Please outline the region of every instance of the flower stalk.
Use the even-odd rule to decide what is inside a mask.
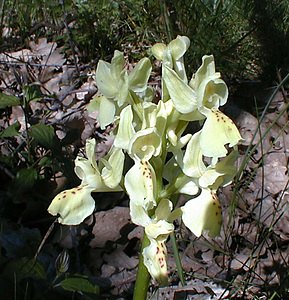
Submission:
[[[139,256],[139,261],[135,285],[134,289],[133,300],[146,300],[147,298],[147,292],[149,287],[150,279],[150,275],[147,268],[145,267],[144,262],[143,252],[144,248],[148,246],[149,244],[149,240],[146,235],[145,232],[141,243],[141,250]]]

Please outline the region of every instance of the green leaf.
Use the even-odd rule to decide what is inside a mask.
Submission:
[[[20,128],[20,124],[17,120],[15,123],[9,126],[3,130],[0,134],[0,138],[4,138],[11,137],[18,135],[18,131]]]
[[[25,278],[44,279],[46,279],[46,272],[41,264],[37,261],[36,260],[25,257],[18,259],[14,259],[8,263],[7,263],[5,267],[2,271],[2,276],[6,277],[6,278],[15,280],[15,277],[18,282]]]
[[[21,169],[17,172],[15,180],[16,182],[17,187],[21,189],[21,188],[28,189],[32,188],[34,184],[38,177],[38,173],[37,173],[36,169],[32,168],[29,168],[25,169]]]
[[[0,93],[0,109],[3,109],[8,107],[20,105],[20,101],[19,98],[11,95],[8,95],[4,93]]]
[[[31,126],[29,130],[30,131],[30,135],[42,146],[48,149],[54,148],[56,140],[56,136],[54,130],[54,129],[52,126],[43,124],[38,124]]]
[[[39,166],[44,167],[50,167],[52,165],[53,161],[50,157],[45,156],[41,158],[39,162]]]
[[[24,96],[24,98],[27,104],[28,103],[31,101],[38,101],[42,99],[42,96],[39,85],[35,84],[31,85],[28,85],[23,88]]]
[[[88,278],[84,277],[69,277],[61,281],[59,285],[64,289],[64,290],[74,292],[82,292],[86,293],[99,294],[99,287],[90,282]]]

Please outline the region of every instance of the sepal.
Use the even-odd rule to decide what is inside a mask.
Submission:
[[[152,67],[149,59],[147,58],[142,58],[137,64],[129,75],[128,80],[129,84],[129,88],[135,92],[136,92],[140,93],[145,91],[147,87],[147,83],[151,73]]]
[[[182,80],[176,72],[166,65],[164,68],[163,78],[167,88],[170,96],[177,111],[184,114],[190,113],[194,111],[198,107],[197,102],[196,93],[186,82]]]

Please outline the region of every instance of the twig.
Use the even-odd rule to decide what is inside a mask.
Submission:
[[[40,67],[38,68],[49,67],[61,68],[65,65],[61,64],[46,64],[34,63],[22,61],[18,58],[12,56],[7,53],[3,53],[7,56],[13,59],[18,60],[18,62],[8,61],[0,60],[0,65],[11,66],[18,66],[27,65],[27,64],[32,67]],[[65,67],[70,68],[76,68],[76,66],[74,65],[67,65],[66,63]],[[91,67],[88,65],[84,65],[83,64],[82,69],[86,67]]]
[[[5,173],[9,178],[14,179],[15,177],[15,175],[9,170],[0,164],[0,171]]]
[[[56,218],[53,222],[48,229],[39,246],[37,250],[35,255],[34,256],[34,260],[36,260],[40,252],[43,247],[44,244],[48,238],[54,228],[55,224],[56,223],[58,219]]]
[[[68,25],[66,19],[67,21],[67,14],[65,10],[64,1],[60,1],[62,6],[64,16],[63,17],[63,22],[68,34],[70,47],[71,47],[74,63],[76,67],[78,74],[80,74],[79,68],[77,63],[77,59],[74,47],[75,45],[74,41],[73,40],[71,31]]]

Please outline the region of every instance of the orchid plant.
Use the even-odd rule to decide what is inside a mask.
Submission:
[[[222,213],[217,191],[219,187],[230,184],[236,172],[235,162],[238,154],[237,145],[242,139],[234,123],[218,108],[226,103],[228,96],[228,89],[219,72],[215,71],[214,57],[206,54],[202,59],[202,64],[189,81],[187,77],[183,56],[191,44],[186,36],[179,36],[167,45],[158,42],[151,48],[151,52],[162,64],[161,99],[156,103],[154,90],[148,83],[152,68],[149,58],[142,58],[129,73],[125,67],[124,54],[116,50],[110,63],[100,60],[96,70],[96,81],[99,93],[87,107],[98,111],[98,121],[102,129],[113,123],[116,129],[110,134],[114,135],[114,143],[107,155],[97,161],[95,157],[95,139],[86,140],[86,158],[78,156],[75,162],[75,172],[82,182],[78,187],[62,192],[54,198],[48,209],[51,214],[58,217],[60,224],[75,225],[79,224],[94,211],[94,202],[91,192],[126,191],[130,200],[130,212],[132,223],[143,227],[146,241],[141,254],[143,263],[150,276],[161,285],[168,284],[168,277],[166,257],[166,241],[175,228],[174,221],[181,218],[185,226],[198,237],[206,230],[212,238],[220,233],[222,221]],[[190,122],[198,122],[200,130],[196,132],[183,134]],[[183,206],[176,208],[177,200],[180,194],[187,195],[188,200]],[[132,167],[124,174],[124,159],[131,159]]]

